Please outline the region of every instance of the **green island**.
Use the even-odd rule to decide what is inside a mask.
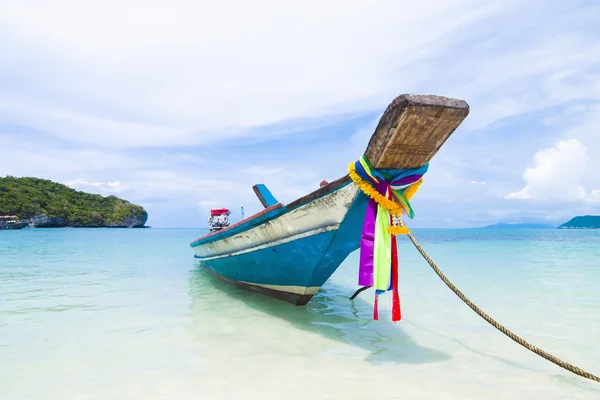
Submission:
[[[15,215],[24,220],[29,220],[32,227],[100,227],[123,228],[138,228],[145,227],[148,215],[142,206],[136,205],[115,196],[105,196],[78,191],[65,185],[48,180],[31,177],[24,177],[18,178],[10,176],[0,177],[0,215]]]
[[[584,215],[586,216],[578,216],[573,218],[567,222],[559,226],[558,229],[600,229],[600,216]]]

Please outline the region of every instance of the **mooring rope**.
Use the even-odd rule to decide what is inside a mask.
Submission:
[[[596,382],[600,382],[600,377],[599,377],[560,359],[545,351],[529,343],[493,319],[471,301],[455,286],[449,280],[438,267],[416,240],[411,231],[407,229],[407,235],[415,247],[439,277],[458,297],[480,316],[497,329],[517,343],[549,361],[571,372]],[[405,226],[404,222],[400,217],[400,225]]]

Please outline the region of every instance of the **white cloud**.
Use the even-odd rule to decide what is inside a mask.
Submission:
[[[569,140],[561,140],[555,147],[538,151],[534,156],[534,167],[526,169],[523,176],[526,186],[518,192],[509,193],[505,198],[510,199],[530,199],[571,201],[578,200],[584,200],[586,196],[585,190],[580,183],[586,171],[586,163],[587,159],[586,148],[581,142],[575,139]]]
[[[441,78],[436,82],[436,88],[457,93],[471,104],[471,114],[464,125],[476,131],[504,118],[511,118],[576,101],[600,100],[600,46],[596,24],[591,16],[598,13],[597,5],[560,9],[556,2],[521,2],[517,8],[503,7],[503,12],[499,13],[485,26],[478,26],[464,35],[475,33],[471,47],[467,53],[445,64],[444,69],[434,70]],[[578,28],[564,30],[556,27],[575,26]],[[497,33],[499,25],[504,25],[501,36]],[[448,54],[457,50],[449,47]]]
[[[96,182],[89,182],[83,179],[78,178],[70,181],[65,182],[65,185],[75,189],[80,188],[87,188],[92,187],[100,190],[106,192],[118,192],[124,189],[120,181]]]
[[[472,0],[416,2],[408,1],[354,2],[309,0],[294,8],[276,1],[253,1],[197,2],[177,0],[167,2],[105,1],[92,4],[73,1],[36,2],[34,7],[21,0],[0,4],[0,51],[11,56],[3,71],[13,82],[4,86],[0,109],[8,123],[27,123],[30,127],[47,131],[58,137],[87,144],[118,147],[183,145],[220,140],[248,134],[243,128],[263,125],[287,119],[324,116],[333,114],[381,110],[395,96],[415,87],[415,75],[409,65],[444,48],[452,33],[499,10],[500,4],[491,6]],[[18,79],[28,84],[17,85]]]
[[[594,36],[572,31],[569,35],[547,28],[565,23],[574,26],[591,14],[584,9],[564,10],[555,4],[540,10],[536,1],[524,3],[508,0],[490,6],[473,0],[440,1],[423,3],[390,1],[356,3],[307,1],[291,13],[276,1],[203,3],[179,0],[170,2],[108,1],[91,4],[65,0],[46,3],[6,0],[0,6],[0,52],[11,55],[3,67],[6,78],[0,98],[0,118],[11,124],[23,124],[68,140],[96,146],[126,147],[204,144],[257,133],[246,129],[283,120],[369,111],[380,112],[398,93],[423,90],[465,98],[471,103],[473,111],[464,126],[483,127],[499,118],[514,116],[577,99],[600,97],[598,73],[589,69],[600,62],[600,46]],[[496,26],[504,26],[511,23],[498,37]],[[469,40],[474,41],[457,51],[457,45]],[[526,19],[530,8],[537,12]]]
[[[50,179],[72,180],[78,176],[92,181],[111,180],[116,174],[121,174],[125,171],[134,170],[155,164],[159,160],[151,159],[141,159],[129,156],[121,152],[109,151],[91,147],[81,148],[66,148],[58,142],[46,141],[31,137],[26,137],[19,135],[3,135],[0,130],[0,141],[3,149],[9,149],[2,153],[2,160],[0,164],[0,176],[8,175],[23,176],[33,176]],[[97,175],[110,175],[102,178],[88,178],[90,174]]]
[[[417,2],[392,0],[377,2],[307,1],[292,9],[281,2],[259,0],[254,2],[128,1],[99,2],[3,0],[0,4],[0,52],[3,56],[0,77],[0,142],[12,151],[4,153],[0,174],[38,176],[64,182],[80,179],[78,185],[99,191],[112,190],[108,182],[121,181],[119,196],[151,206],[151,217],[181,225],[193,220],[205,221],[202,207],[246,205],[248,214],[261,208],[250,186],[263,181],[279,201],[288,202],[317,188],[321,179],[335,180],[361,154],[385,107],[398,94],[408,92],[439,94],[466,99],[472,107],[470,116],[435,158],[414,204],[431,210],[419,214],[419,221],[467,221],[470,213],[489,219],[489,199],[497,210],[541,213],[534,202],[509,202],[500,198],[516,188],[514,169],[524,170],[523,160],[542,147],[538,142],[572,137],[584,144],[590,157],[585,172],[577,175],[575,156],[556,148],[526,173],[524,189],[509,195],[513,198],[547,198],[558,190],[563,199],[581,198],[583,188],[597,188],[600,177],[600,108],[589,103],[600,103],[600,45],[595,10],[562,2],[505,0],[491,5],[473,0]],[[267,151],[256,151],[275,137],[298,134],[300,126],[318,129],[324,135],[304,144],[305,152],[289,148],[283,139],[273,148],[274,161]],[[525,127],[518,122],[502,135],[482,129],[503,118],[530,116],[537,111],[550,124],[537,131],[534,116]],[[568,165],[567,187],[558,188],[546,180],[547,170],[565,172],[554,165]],[[572,120],[548,119],[548,107],[571,110]],[[469,202],[462,217],[450,203]],[[192,151],[176,151],[172,146],[195,146]],[[597,189],[584,198],[590,202],[599,197]],[[360,122],[349,124],[349,117],[358,117]]]
[[[240,173],[251,175],[266,176],[270,176],[275,175],[283,171],[283,168],[280,167],[276,168],[270,168],[262,166],[249,166],[251,167],[246,167],[240,171],[242,172]]]
[[[206,214],[207,214],[207,216],[211,209],[220,207],[219,202],[214,200],[202,200],[204,201],[199,201],[197,204],[201,211]]]

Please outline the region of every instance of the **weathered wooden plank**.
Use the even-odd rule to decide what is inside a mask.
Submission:
[[[397,97],[388,107],[380,119],[379,123],[365,151],[365,155],[371,164],[378,169],[394,169],[417,168],[428,163],[455,130],[469,114],[469,106],[465,101],[434,95],[410,95],[406,94]]]

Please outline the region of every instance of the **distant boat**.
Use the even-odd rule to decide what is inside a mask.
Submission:
[[[19,220],[17,216],[4,215],[0,215],[0,230],[11,230],[22,229],[29,225],[27,221]]]
[[[213,230],[190,244],[202,266],[226,282],[297,305],[305,305],[336,270],[349,254],[360,247],[369,199],[348,174],[330,183],[322,182],[320,188],[286,205],[279,203],[263,183],[252,187],[265,209],[237,223]],[[363,161],[387,179],[407,170],[426,168],[432,158],[469,113],[469,105],[464,101],[438,96],[400,95],[387,107],[365,151]],[[224,216],[229,211],[214,211]]]

